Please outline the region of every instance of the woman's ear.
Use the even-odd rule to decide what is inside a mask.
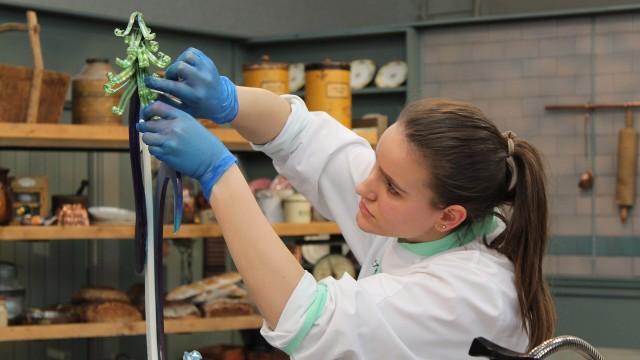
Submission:
[[[463,206],[459,205],[452,205],[447,207],[443,210],[441,215],[437,223],[437,227],[439,231],[444,232],[448,232],[458,227],[461,223],[465,221],[467,216],[467,211]]]

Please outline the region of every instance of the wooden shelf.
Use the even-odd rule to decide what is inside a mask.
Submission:
[[[76,149],[89,150],[128,150],[128,130],[126,126],[112,125],[51,124],[36,124],[0,122],[0,148],[21,148],[32,149],[36,148],[49,149],[67,149],[72,150]],[[249,143],[235,129],[219,127],[220,128],[209,128],[231,151],[244,151],[251,150]],[[373,128],[363,128],[354,130],[373,145],[377,144],[377,130]]]
[[[142,335],[146,333],[145,322],[140,320],[135,322],[113,323],[81,323],[46,325],[36,325],[0,327],[0,342],[7,341],[44,340],[59,339],[86,338],[126,336]],[[262,317],[255,315],[248,316],[223,317],[181,320],[165,320],[165,334],[191,333],[251,329],[259,329],[262,324]]]
[[[134,235],[134,227],[130,225],[110,225],[72,226],[24,226],[18,225],[0,226],[0,241],[31,241],[54,240],[84,240],[89,239],[106,240],[110,239],[123,240],[132,240]],[[291,224],[285,223],[273,224],[275,231],[281,236],[298,236],[328,234],[340,234],[340,230],[336,223],[330,222],[316,222],[307,224]],[[178,232],[174,235],[172,225],[164,225],[164,238],[181,239],[211,237],[219,237],[223,235],[218,224],[205,225],[183,224]]]

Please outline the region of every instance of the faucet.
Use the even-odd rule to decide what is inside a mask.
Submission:
[[[604,360],[601,354],[591,345],[585,341],[575,336],[560,336],[545,341],[533,349],[528,353],[520,353],[507,349],[496,344],[483,337],[479,337],[474,339],[469,350],[469,355],[473,357],[484,357],[493,360],[523,360],[546,359],[551,355],[562,350],[569,349],[580,354],[584,359],[591,360]]]

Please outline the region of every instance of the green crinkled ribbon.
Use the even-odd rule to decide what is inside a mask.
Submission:
[[[157,93],[144,85],[144,78],[148,76],[159,76],[150,70],[151,65],[161,68],[167,67],[171,61],[170,57],[160,51],[158,42],[154,40],[156,35],[152,33],[150,28],[145,24],[142,13],[137,11],[132,13],[126,29],[115,29],[114,34],[118,37],[123,37],[125,42],[128,46],[126,59],[116,58],[115,63],[122,69],[120,73],[116,74],[109,72],[107,76],[108,81],[104,86],[105,95],[113,95],[125,88],[118,105],[112,108],[113,114],[122,115],[136,89],[140,98],[141,107],[148,105],[157,98]]]

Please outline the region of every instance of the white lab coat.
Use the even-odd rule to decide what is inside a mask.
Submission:
[[[359,199],[355,191],[356,185],[367,177],[375,161],[375,152],[367,142],[323,112],[309,112],[301,98],[285,95],[292,106],[292,112],[284,128],[276,138],[267,144],[253,147],[271,157],[278,172],[287,177],[296,189],[305,195],[322,214],[337,222],[349,246],[362,266],[358,281],[345,274],[339,281],[329,277],[321,282],[326,288],[326,301],[319,316],[296,348],[289,349],[292,359],[412,359],[457,360],[471,358],[466,354],[474,337],[482,336],[513,350],[526,351],[529,339],[522,329],[512,264],[506,257],[486,247],[479,238],[466,245],[430,257],[420,256],[401,247],[396,239],[362,232],[355,222]],[[306,272],[290,297],[275,330],[264,323],[261,332],[265,339],[275,347],[286,349],[301,329],[320,285]],[[489,238],[489,242],[505,228],[500,222],[495,232]],[[374,274],[377,265],[381,265],[381,273]]]

